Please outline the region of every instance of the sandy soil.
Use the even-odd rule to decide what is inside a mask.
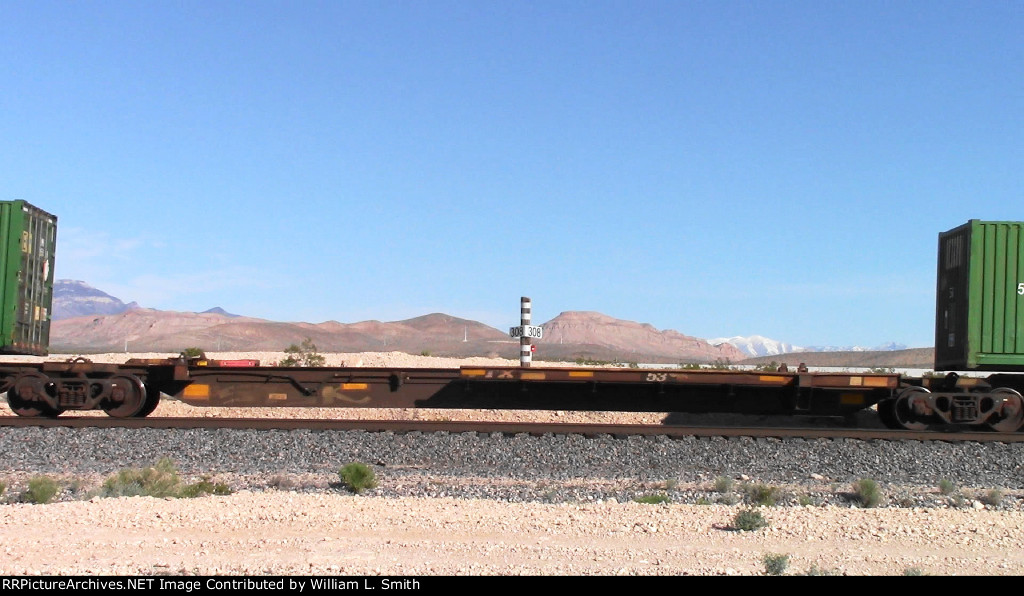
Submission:
[[[518,504],[452,499],[387,499],[355,495],[270,492],[181,500],[135,497],[40,505],[0,505],[0,574],[204,574],[398,575],[513,574],[757,575],[765,573],[764,556],[773,553],[790,555],[787,573],[903,574],[909,571],[947,575],[1021,574],[1024,570],[1024,514],[963,510],[818,508],[814,507],[764,508],[770,527],[749,533],[730,530],[737,508],[718,505],[644,505],[635,503],[559,504]]]
[[[519,574],[756,575],[765,573],[764,556],[774,553],[790,556],[787,573],[902,574],[909,571],[946,575],[1024,574],[1024,513],[987,510],[977,503],[974,509],[859,509],[828,507],[775,507],[762,510],[770,526],[750,533],[730,529],[739,506],[618,503],[550,504],[419,498],[388,499],[364,495],[274,491],[182,500],[137,497],[44,504],[0,504],[0,574],[223,574],[384,575]],[[333,355],[328,364],[379,366],[444,366],[437,360],[409,355]],[[192,408],[166,400],[155,415],[240,415],[235,409]],[[273,410],[277,414],[338,416],[338,411]],[[576,418],[577,414],[550,413],[556,419]]]

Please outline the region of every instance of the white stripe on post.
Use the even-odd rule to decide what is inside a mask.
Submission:
[[[529,325],[531,320],[531,299],[528,297],[521,297],[521,325],[525,328],[520,338],[521,346],[521,353],[520,357],[521,367],[530,367],[531,364],[532,354],[530,343],[530,338],[526,337],[525,326]]]

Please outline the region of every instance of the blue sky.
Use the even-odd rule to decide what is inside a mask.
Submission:
[[[240,314],[289,321],[397,320],[439,311],[505,328],[518,323],[519,296],[533,297],[535,322],[543,322],[566,310],[591,310],[701,337],[760,334],[801,345],[872,345],[891,340],[914,346],[932,345],[937,234],[972,219],[1024,219],[1024,3],[1016,1],[595,1],[61,2],[0,0],[0,200],[24,199],[60,217],[56,276],[82,280],[128,301],[159,309],[199,311],[218,306]]]

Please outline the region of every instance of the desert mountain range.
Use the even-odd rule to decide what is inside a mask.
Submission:
[[[230,314],[218,308],[201,313],[162,311],[127,304],[82,282],[61,280],[55,284],[54,315],[51,330],[51,353],[145,352],[178,352],[194,346],[207,351],[278,351],[309,338],[324,352],[396,351],[443,356],[493,356],[518,359],[519,342],[510,338],[505,330],[445,314],[435,313],[400,321],[385,322],[373,320],[354,323],[331,321],[321,323],[279,322]],[[538,360],[588,360],[659,363],[742,361],[750,356],[730,343],[713,343],[672,330],[659,330],[649,324],[620,320],[597,312],[567,311],[542,324],[545,338],[534,341]]]

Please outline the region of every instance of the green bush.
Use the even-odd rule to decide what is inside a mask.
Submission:
[[[758,509],[741,509],[734,517],[733,522],[733,529],[740,531],[754,531],[768,526],[769,524]]]
[[[714,491],[720,493],[726,493],[732,491],[734,486],[734,482],[732,478],[720,476],[714,480]]]
[[[58,485],[55,480],[46,476],[35,476],[29,480],[28,487],[22,496],[24,501],[37,504],[45,504],[51,502],[58,490]]]
[[[662,494],[657,494],[655,495],[646,495],[637,497],[633,499],[635,502],[647,504],[663,504],[668,503],[672,500],[666,495]]]
[[[142,469],[137,468],[123,469],[105,480],[99,495],[106,497],[135,496],[147,496],[161,498],[191,498],[209,494],[220,495],[232,494],[230,488],[222,483],[213,484],[208,478],[193,484],[183,485],[174,462],[168,458],[162,458],[155,466]]]
[[[205,354],[204,350],[198,347],[191,347],[184,349],[181,353],[182,356],[187,359],[200,358],[205,358]]]
[[[723,493],[718,497],[717,502],[726,505],[736,505],[739,501],[739,497],[732,493]]]
[[[121,470],[116,474],[106,479],[101,487],[101,496],[108,497],[135,496],[147,496],[160,498],[177,496],[181,481],[173,461],[168,458],[162,458],[155,466],[143,469],[135,468]]]
[[[854,495],[856,501],[862,508],[871,508],[875,507],[881,502],[882,496],[881,490],[876,482],[871,479],[862,479],[853,484]]]
[[[296,367],[300,366],[309,367],[320,367],[325,365],[325,357],[319,354],[317,350],[317,346],[312,342],[311,338],[307,337],[302,341],[301,345],[292,344],[283,351],[289,355],[279,363],[280,366],[289,367]]]
[[[204,480],[181,487],[178,492],[177,496],[181,498],[192,498],[207,495],[216,495],[220,496],[229,495],[233,492],[226,484],[220,483],[213,483],[207,478],[202,479]]]
[[[6,485],[4,482],[0,482],[0,497],[2,497],[6,490]]]
[[[370,466],[362,463],[354,462],[346,465],[340,469],[339,474],[342,483],[351,491],[357,494],[361,493],[363,490],[376,488],[378,484],[375,474]]]
[[[781,494],[781,490],[777,487],[761,484],[748,484],[743,486],[743,493],[746,501],[751,504],[763,506],[774,506],[777,502]]]
[[[957,491],[957,488],[954,482],[945,478],[941,478],[938,484],[938,489],[941,494],[946,496],[951,495]]]
[[[789,564],[790,556],[785,554],[769,553],[764,555],[763,560],[765,567],[765,571],[767,575],[775,576],[779,576],[784,574]]]
[[[983,495],[978,498],[983,504],[995,507],[1001,505],[1003,498],[1003,493],[1001,489],[996,488],[988,491]],[[0,494],[2,494],[2,490],[0,490]]]

